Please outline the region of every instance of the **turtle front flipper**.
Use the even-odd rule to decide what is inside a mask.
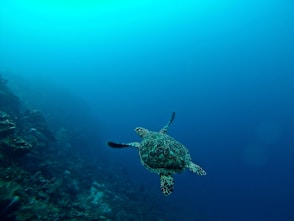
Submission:
[[[173,112],[171,118],[167,124],[158,132],[161,134],[166,134],[169,126],[170,126],[173,121],[175,117],[175,112]]]
[[[162,193],[166,196],[170,195],[174,190],[174,181],[173,177],[169,174],[160,174],[160,185]]]
[[[134,147],[138,148],[140,144],[139,142],[123,143],[117,143],[109,141],[108,143],[107,141],[107,144],[109,147],[116,148],[132,147]]]
[[[192,162],[190,162],[188,166],[188,168],[192,173],[196,173],[198,175],[203,176],[207,174],[205,170],[203,168],[196,164]]]

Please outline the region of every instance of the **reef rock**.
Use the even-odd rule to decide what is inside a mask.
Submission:
[[[0,111],[0,137],[6,137],[14,133],[16,126],[17,125],[13,122],[8,114],[2,111]]]
[[[30,152],[33,148],[33,146],[29,143],[24,140],[20,137],[13,135],[10,136],[2,140],[1,141],[0,145],[3,149],[3,152],[7,153],[8,156],[13,157],[20,157],[25,155]]]

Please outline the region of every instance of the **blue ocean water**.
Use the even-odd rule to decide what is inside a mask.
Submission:
[[[30,106],[41,109],[49,119],[57,109],[70,125],[74,124],[86,133],[98,133],[97,140],[89,141],[89,160],[100,159],[101,155],[108,160],[113,169],[126,168],[132,182],[144,184],[147,191],[160,193],[159,178],[145,170],[141,165],[135,149],[114,150],[105,146],[106,141],[128,142],[140,140],[134,132],[135,127],[142,126],[152,130],[160,130],[169,119],[172,112],[176,112],[176,119],[169,129],[170,134],[189,148],[193,160],[207,171],[207,177],[199,177],[187,172],[175,176],[175,192],[165,200],[173,202],[176,206],[183,207],[183,220],[210,220],[259,221],[294,220],[293,202],[294,196],[294,176],[293,170],[294,144],[294,27],[294,2],[285,0],[255,1],[201,1],[94,1],[66,1],[0,0],[0,71],[16,91],[20,91]],[[97,121],[97,129],[84,123],[80,113],[90,113]],[[76,109],[68,109],[65,101],[77,102]],[[83,101],[70,101],[70,93]]]

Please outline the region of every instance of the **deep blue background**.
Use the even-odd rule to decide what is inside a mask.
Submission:
[[[272,221],[277,220],[294,221],[293,201],[294,197],[294,134],[294,5],[292,1],[180,1],[143,1],[139,3],[134,1],[104,3],[79,7],[70,7],[42,4],[32,0],[22,1],[10,1],[0,0],[0,68],[2,75],[8,79],[16,91],[21,78],[30,87],[20,93],[27,98],[27,103],[40,109],[49,116],[55,107],[64,105],[64,112],[73,112],[65,108],[63,91],[74,94],[82,100],[85,108],[95,116],[100,125],[100,136],[97,140],[97,159],[102,151],[115,168],[126,168],[135,182],[145,184],[150,191],[159,192],[159,179],[141,166],[135,149],[114,150],[103,145],[108,140],[126,142],[139,140],[133,129],[138,126],[143,126],[151,130],[159,130],[168,120],[172,111],[177,113],[175,121],[168,132],[188,147],[194,161],[207,170],[207,177],[198,177],[188,172],[175,177],[175,191],[169,200],[180,206],[185,205],[183,216],[198,218],[202,220],[259,220]]]

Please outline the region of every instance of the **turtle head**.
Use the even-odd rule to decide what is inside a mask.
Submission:
[[[135,127],[135,132],[142,138],[144,138],[149,132],[150,131],[146,129],[141,127],[137,127],[136,129]]]

